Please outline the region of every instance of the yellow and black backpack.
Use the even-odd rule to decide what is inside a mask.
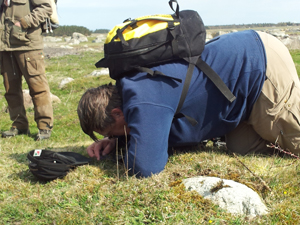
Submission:
[[[205,47],[206,33],[205,27],[201,18],[197,12],[192,10],[187,10],[179,11],[179,3],[175,0],[170,0],[169,4],[174,13],[171,15],[159,15],[145,16],[131,20],[131,19],[126,20],[121,24],[114,27],[108,34],[104,46],[104,58],[96,63],[96,67],[102,67],[109,68],[110,77],[117,80],[127,75],[132,71],[141,71],[153,76],[160,75],[171,77],[158,71],[151,71],[150,67],[173,60],[179,59],[183,59],[187,61],[189,65],[180,101],[174,117],[179,117],[184,116],[179,113],[187,93],[195,65],[202,70],[218,88],[230,102],[234,101],[235,97],[217,74],[212,70],[210,66],[201,59],[201,54]],[[185,115],[194,125],[197,122]],[[175,11],[173,5],[176,5]]]

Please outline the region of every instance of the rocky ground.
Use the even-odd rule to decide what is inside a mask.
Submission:
[[[77,49],[68,49],[57,47],[45,47],[44,49],[44,53],[46,57],[50,58],[55,57],[60,57],[66,55],[72,55],[79,54],[80,50],[76,48]]]
[[[103,44],[106,38],[106,34],[94,34],[89,38],[79,33],[75,33],[70,37],[60,37],[44,36],[44,48],[45,56],[49,58],[54,57],[58,57],[66,55],[75,54],[79,54],[83,51],[103,51]],[[300,27],[291,28],[277,29],[258,29],[271,34],[279,39],[290,49],[300,49]],[[207,33],[207,41],[216,36],[232,32],[237,32],[237,30],[228,30],[216,31],[209,30]]]
[[[72,55],[79,54],[83,51],[103,51],[103,42],[106,38],[106,34],[100,34],[91,36],[92,42],[85,36],[79,33],[74,33],[72,37],[59,37],[45,36],[44,39],[44,50],[45,56],[49,58],[54,57],[60,57],[66,55]]]

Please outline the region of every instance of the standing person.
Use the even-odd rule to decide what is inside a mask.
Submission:
[[[279,144],[283,149],[288,149],[295,154],[300,154],[300,83],[294,63],[288,50],[278,39],[265,33],[250,30],[223,35],[215,38],[207,43],[202,54],[202,58],[209,66],[213,68],[236,97],[235,101],[229,102],[211,81],[199,69],[195,68],[187,95],[180,112],[195,119],[199,123],[194,126],[184,117],[174,118],[184,84],[167,77],[159,76],[149,78],[145,72],[135,72],[119,80],[116,86],[106,85],[87,90],[82,97],[78,106],[78,114],[82,130],[92,138],[95,142],[87,148],[88,156],[99,159],[116,148],[116,136],[129,135],[128,154],[125,159],[130,171],[138,176],[150,176],[163,170],[168,160],[168,147],[172,147],[192,145],[208,139],[225,135],[227,147],[230,151],[245,155],[251,153],[269,153],[273,151],[267,145],[271,143]],[[177,60],[168,63],[157,65],[151,69],[184,81],[188,65],[184,60]],[[103,140],[97,140],[94,131],[104,136]]]
[[[3,76],[4,84],[6,92],[5,97],[7,101],[10,117],[13,122],[10,130],[2,133],[2,137],[13,137],[22,134],[30,134],[28,121],[23,103],[22,82],[22,74],[28,85],[30,94],[34,105],[34,117],[39,130],[36,139],[39,140],[50,138],[53,122],[53,110],[51,101],[49,85],[46,78],[43,48],[43,40],[41,24],[48,17],[52,14],[52,9],[50,4],[50,0],[4,0],[1,9],[1,16],[0,20],[1,32],[0,30],[1,38],[0,46],[1,56],[1,73]]]

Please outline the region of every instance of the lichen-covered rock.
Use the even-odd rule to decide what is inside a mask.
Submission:
[[[259,195],[254,191],[245,185],[231,180],[222,179],[215,177],[207,177],[201,176],[197,177],[190,178],[183,180],[183,182],[187,190],[191,191],[194,190],[206,199],[209,199],[213,202],[218,205],[222,208],[233,214],[245,215],[254,217],[256,216],[268,214],[268,210],[266,206],[262,201]]]

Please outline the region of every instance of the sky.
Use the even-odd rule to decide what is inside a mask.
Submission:
[[[295,22],[300,23],[300,0],[178,0],[180,10],[184,10],[189,9],[197,11],[201,17],[205,25],[220,25],[241,24],[264,23]],[[84,1],[74,0],[58,0],[58,14],[60,25],[71,25],[84,26],[90,30],[103,29],[112,29],[115,25],[120,24],[127,18],[133,19],[142,16],[160,14],[172,14],[173,12],[168,4],[169,0],[152,0],[148,1],[144,0],[88,0]]]

